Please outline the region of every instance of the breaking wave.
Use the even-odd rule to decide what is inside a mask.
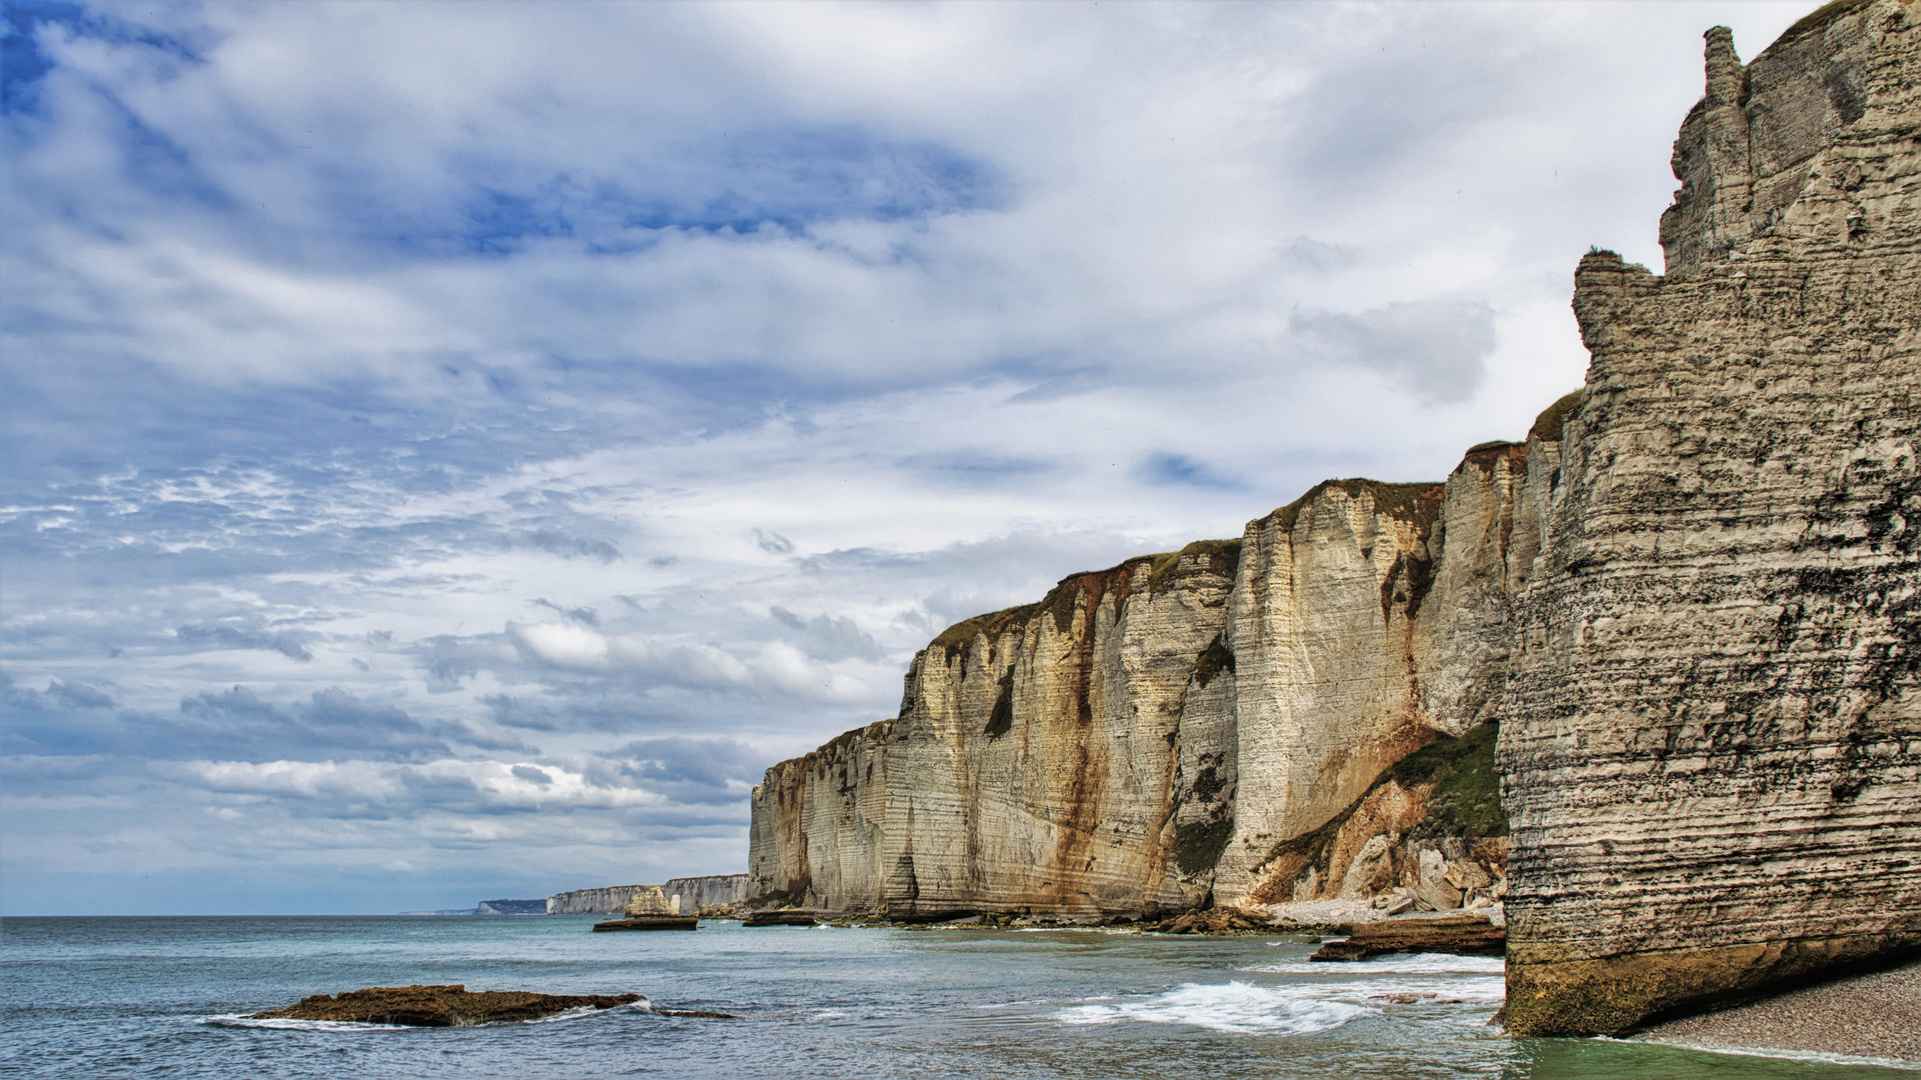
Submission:
[[[1060,1021],[1071,1024],[1103,1024],[1131,1021],[1188,1025],[1232,1034],[1302,1035],[1336,1028],[1355,1018],[1380,1012],[1371,1006],[1329,999],[1309,992],[1316,988],[1306,986],[1262,987],[1235,980],[1223,985],[1185,984],[1158,995],[1106,1005],[1084,1005],[1068,1009],[1059,1014]]]

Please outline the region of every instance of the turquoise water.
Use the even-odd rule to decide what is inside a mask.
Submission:
[[[1359,964],[1308,964],[1305,939],[1164,937],[1093,930],[1057,931],[746,928],[707,922],[695,933],[591,934],[591,918],[212,917],[206,918],[25,918],[0,920],[5,1009],[0,1020],[0,1075],[79,1077],[750,1077],[1347,1078],[1665,1078],[1685,1080],[1917,1076],[1871,1066],[1792,1062],[1596,1040],[1507,1040],[1485,1024],[1502,999],[1499,960],[1437,956],[1387,957]],[[740,1021],[677,1019],[632,1008],[539,1022],[447,1029],[348,1028],[310,1023],[268,1028],[239,1018],[313,993],[422,982],[561,993],[646,993],[660,1007],[732,1011]]]

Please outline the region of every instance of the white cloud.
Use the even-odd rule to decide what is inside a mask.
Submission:
[[[7,755],[37,764],[9,783],[8,851],[43,876],[0,875],[30,898],[63,873],[178,869],[210,898],[243,878],[201,869],[259,858],[409,876],[532,865],[554,875],[737,868],[744,851],[739,774],[891,712],[906,659],[949,621],[1036,598],[1062,575],[1239,528],[1328,475],[1441,478],[1468,444],[1521,434],[1536,411],[1579,381],[1585,362],[1567,306],[1575,260],[1597,242],[1655,267],[1673,131],[1701,91],[1700,30],[1727,22],[1750,57],[1805,4],[469,5],[103,5],[93,10],[151,32],[113,37],[55,20],[29,28],[49,69],[12,87],[1,129],[9,279],[0,324],[9,462],[0,537],[9,566]],[[618,747],[695,732],[727,742],[674,748],[674,763],[718,754],[726,775],[640,784],[608,762]],[[138,823],[88,798],[147,806]]]

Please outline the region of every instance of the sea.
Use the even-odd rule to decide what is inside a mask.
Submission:
[[[109,917],[0,919],[0,1076],[82,1078],[599,1078],[1207,1078],[1661,1078],[1665,1080],[1916,1077],[1918,1073],[1864,1062],[1742,1055],[1631,1041],[1507,1038],[1488,1023],[1504,998],[1500,959],[1417,954],[1350,963],[1308,963],[1315,946],[1307,937],[1171,937],[1108,929],[745,928],[731,921],[704,922],[696,932],[593,933],[591,917]],[[563,993],[645,993],[646,1004],[527,1022],[435,1029],[246,1019],[311,994],[416,983]],[[739,1019],[677,1018],[652,1008],[723,1011]]]

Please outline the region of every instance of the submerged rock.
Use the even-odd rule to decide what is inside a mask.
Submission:
[[[521,991],[494,991],[468,992],[464,985],[415,985],[403,987],[377,987],[341,993],[336,996],[324,994],[309,996],[290,1007],[253,1014],[250,1019],[292,1019],[439,1027],[528,1020],[582,1008],[606,1009],[647,1000],[644,995],[631,993],[615,995],[552,995]]]
[[[1505,952],[1506,931],[1479,917],[1456,917],[1440,919],[1392,919],[1359,925],[1347,939],[1325,943],[1309,960],[1314,961],[1353,961],[1390,953],[1423,952],[1478,956],[1502,956]]]

